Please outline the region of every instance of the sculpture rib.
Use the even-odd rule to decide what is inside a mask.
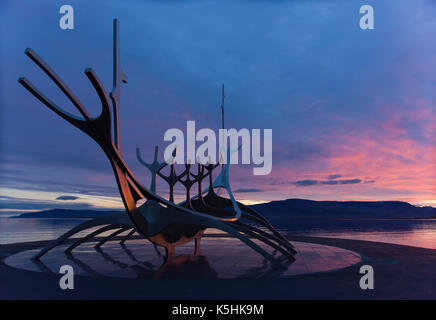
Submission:
[[[120,241],[121,246],[122,245],[137,231],[134,228]]]
[[[74,249],[81,244],[94,237],[97,235],[109,230],[115,229],[122,228],[126,227],[126,224],[110,224],[112,225],[107,225],[100,228],[88,234],[84,237],[78,240],[68,247],[65,251],[65,253],[71,253],[73,249]],[[128,226],[129,228],[132,226]]]
[[[105,238],[99,241],[95,246],[95,248],[99,248],[105,243],[117,236],[119,234],[123,232],[132,228],[133,227],[129,225],[129,226],[121,228],[118,230],[114,232]]]

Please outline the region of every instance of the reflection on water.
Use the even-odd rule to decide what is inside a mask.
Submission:
[[[281,232],[291,235],[302,235],[339,238],[383,242],[427,248],[436,249],[436,219],[361,219],[357,220],[349,219],[298,219],[291,222],[277,219],[275,224]]]
[[[24,219],[18,218],[12,218],[0,217],[0,244],[44,240],[48,240],[56,238],[68,230],[86,220],[78,219],[38,219],[28,218]]]
[[[306,235],[375,241],[415,246],[436,249],[436,219],[401,219],[396,220],[392,219],[353,220],[349,219],[334,220],[322,219],[299,219],[291,220],[280,219],[271,221],[283,233],[291,235]],[[85,220],[78,219],[19,219],[0,217],[0,244],[40,240],[48,240],[53,239]],[[218,232],[214,230],[212,232]]]
[[[55,239],[67,231],[87,220],[85,219],[57,219],[43,218],[39,219],[31,218],[11,218],[0,217],[0,244],[7,244],[12,243]],[[74,234],[71,238],[81,238],[91,232],[100,228],[102,226],[96,226]],[[99,236],[106,236],[114,232],[110,230],[99,234]]]

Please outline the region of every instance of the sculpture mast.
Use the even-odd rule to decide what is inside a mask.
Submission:
[[[222,129],[224,130],[224,105],[225,95],[224,88],[224,84],[222,84],[221,101],[222,120]],[[225,160],[224,161],[224,157],[227,157],[227,155],[222,154],[223,159],[222,168],[224,170],[225,163],[227,159]],[[224,131],[222,133],[222,145],[224,145]],[[221,150],[221,152],[224,152],[224,150]]]
[[[120,50],[119,37],[120,39],[119,30],[119,21],[116,19],[114,19],[113,24],[113,89],[110,95],[112,102],[113,111],[114,141],[116,147],[121,154],[122,150],[121,142],[120,121],[120,114],[119,110],[120,104],[120,90],[121,80],[123,83],[127,83],[127,77],[122,70],[120,63]]]
[[[222,113],[222,129],[224,129],[224,101],[225,97],[224,90],[224,84],[222,84],[222,103],[221,107]]]

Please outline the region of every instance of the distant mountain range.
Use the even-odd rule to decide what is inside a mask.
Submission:
[[[436,218],[436,208],[430,207],[416,207],[406,202],[394,201],[379,201],[375,202],[367,201],[317,201],[301,199],[289,199],[285,200],[275,201],[249,206],[267,217],[274,218],[284,218],[288,217],[299,218],[373,218],[379,219],[390,218]],[[116,210],[105,211],[99,210],[81,210],[59,209],[53,209],[39,212],[23,213],[15,218],[90,218],[121,212]]]
[[[18,216],[13,217],[16,218],[82,218],[80,219],[87,218],[91,218],[98,217],[121,212],[123,210],[109,210],[111,211],[104,210],[83,210],[61,209],[51,209],[49,210],[40,211],[34,212],[24,213]]]
[[[274,201],[262,204],[252,205],[251,207],[262,214],[269,215],[276,217],[283,217],[287,216],[291,217],[336,218],[432,218],[436,218],[436,208],[430,207],[416,207],[406,202],[394,201],[317,201],[301,199],[288,199],[286,200]]]

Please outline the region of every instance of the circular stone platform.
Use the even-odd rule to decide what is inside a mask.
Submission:
[[[164,264],[164,250],[153,246],[149,241],[143,239],[131,240],[120,246],[119,241],[111,241],[105,244],[99,250],[93,247],[98,242],[87,242],[73,250],[72,254],[68,255],[63,252],[69,245],[59,246],[49,252],[36,262],[30,258],[38,252],[40,248],[22,251],[7,257],[3,262],[14,268],[34,271],[58,273],[61,265],[72,265],[76,275],[139,278],[178,278],[182,279],[199,278],[239,278],[280,277],[337,270],[361,262],[361,256],[352,251],[325,245],[301,242],[292,242],[297,252],[295,261],[289,262],[286,268],[280,270],[272,269],[270,263],[258,254],[235,238],[207,236],[201,240],[201,255],[194,256],[193,243],[188,244],[177,247],[175,257]],[[257,242],[261,247],[268,249],[262,243]]]

